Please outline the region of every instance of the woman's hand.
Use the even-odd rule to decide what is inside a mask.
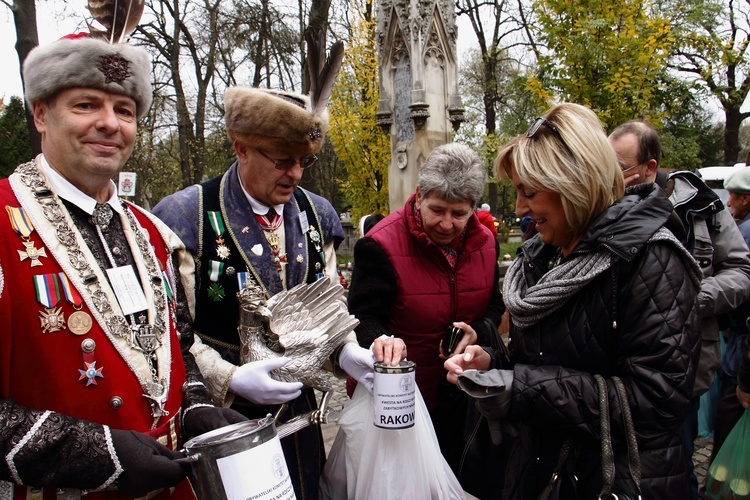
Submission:
[[[467,346],[475,344],[478,340],[478,336],[475,330],[465,322],[455,322],[451,325],[463,331],[463,336],[456,346],[453,352],[450,356],[464,352]],[[448,359],[449,356],[445,355],[444,347],[441,340],[439,351],[439,357],[442,359]]]
[[[406,359],[407,353],[406,345],[402,339],[389,336],[383,335],[375,340],[371,349],[377,361],[392,365],[393,366],[397,366],[402,359]]]
[[[446,360],[443,367],[448,371],[447,380],[456,385],[458,376],[466,370],[472,369],[483,370],[485,371],[489,369],[491,364],[491,357],[481,346],[473,345],[465,347],[465,351],[461,354],[457,354]]]

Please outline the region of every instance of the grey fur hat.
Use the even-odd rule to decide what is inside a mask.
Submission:
[[[230,139],[239,141],[252,147],[263,150],[282,150],[301,155],[315,154],[321,150],[328,127],[329,119],[327,110],[317,115],[313,114],[308,96],[272,90],[246,87],[230,87],[226,92],[224,97],[226,130]]]
[[[26,100],[30,108],[36,102],[52,97],[60,91],[68,88],[81,87],[93,88],[116,94],[130,96],[136,103],[136,112],[138,120],[149,110],[152,100],[151,71],[151,57],[144,49],[123,43],[111,44],[103,40],[94,38],[82,34],[65,37],[52,43],[34,48],[27,57],[23,66]]]

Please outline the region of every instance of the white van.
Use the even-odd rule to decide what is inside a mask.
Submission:
[[[745,163],[737,163],[732,166],[711,166],[697,169],[698,174],[706,184],[716,192],[724,203],[727,201],[729,194],[723,187],[724,180],[727,178],[738,169],[745,167]]]

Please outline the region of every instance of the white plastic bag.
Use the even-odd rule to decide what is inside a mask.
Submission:
[[[351,400],[346,404],[339,421],[340,428],[331,449],[320,480],[320,498],[335,500],[403,500],[464,499],[465,495],[457,479],[441,454],[433,426],[419,389],[415,389],[415,426],[405,429],[382,429],[373,424],[374,408],[373,397],[359,384]]]

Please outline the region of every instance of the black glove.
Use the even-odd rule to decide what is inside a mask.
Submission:
[[[191,438],[224,426],[249,420],[244,416],[230,408],[212,407],[207,406],[195,408],[187,412],[183,419],[183,425],[182,434],[184,443]]]
[[[190,464],[175,463],[174,459],[186,457],[183,453],[173,451],[146,434],[133,431],[111,429],[112,441],[123,471],[117,479],[118,489],[136,497],[147,492],[158,489],[172,487],[178,484],[189,473],[191,468]]]

